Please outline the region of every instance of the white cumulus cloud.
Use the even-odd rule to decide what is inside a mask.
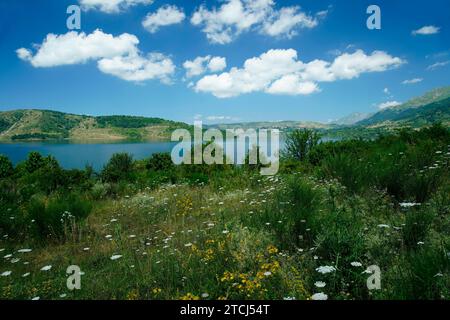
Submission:
[[[381,111],[383,109],[392,108],[400,105],[403,103],[396,101],[389,101],[382,103],[378,105],[378,107]]]
[[[186,72],[186,77],[190,78],[191,77],[198,76],[204,73],[208,70],[212,72],[216,72],[221,71],[226,68],[226,59],[222,57],[212,57],[209,55],[202,57],[197,57],[193,60],[188,60],[183,63],[183,67],[185,68]]]
[[[209,61],[208,65],[208,69],[212,72],[216,72],[221,71],[226,68],[227,64],[226,63],[226,59],[223,57],[214,57]]]
[[[133,6],[140,4],[148,5],[153,3],[155,0],[78,0],[84,10],[99,10],[105,13],[118,13],[127,8]]]
[[[98,60],[98,68],[104,73],[113,75],[127,81],[141,82],[143,81],[157,79],[164,83],[171,83],[170,76],[175,72],[175,66],[170,58],[160,53],[150,53],[147,57],[139,56],[141,55],[120,56]]]
[[[317,18],[302,12],[298,6],[284,7],[280,9],[275,9],[275,0],[225,0],[223,4],[219,7],[214,7],[210,9],[203,5],[198,8],[194,13],[191,19],[193,25],[201,27],[210,42],[220,44],[225,44],[231,42],[242,33],[253,29],[270,36],[281,36],[290,37],[294,36],[299,28],[314,28],[318,23]]]
[[[100,30],[96,30],[90,34],[80,33],[72,31],[62,35],[49,34],[44,40],[42,44],[38,45],[35,53],[28,49],[22,48],[15,50],[19,58],[30,63],[33,67],[54,67],[58,66],[80,64],[92,61],[98,61],[98,67],[102,72],[113,75],[128,81],[141,81],[153,79],[158,79],[164,82],[169,82],[169,76],[176,70],[170,58],[157,53],[151,53],[146,56],[142,55],[138,48],[139,40],[136,36],[125,33],[118,36],[107,34]]]
[[[42,44],[38,46],[37,52],[33,55],[30,49],[21,48],[16,51],[19,57],[24,60],[28,61],[35,67],[50,67],[75,64],[84,63],[90,60],[96,60],[102,58],[106,58],[123,55],[136,52],[139,41],[137,37],[133,35],[125,33],[119,36],[115,37],[113,35],[104,33],[100,30],[96,30],[92,33],[87,35],[83,32],[80,33],[73,31],[60,35],[48,34]]]
[[[431,25],[429,26],[425,26],[413,31],[412,32],[413,35],[430,35],[439,33],[440,29],[440,27],[436,27],[436,26]]]
[[[151,33],[154,33],[158,31],[160,27],[167,26],[180,23],[184,20],[186,16],[182,9],[179,8],[174,5],[166,5],[161,7],[154,13],[150,13],[146,16],[142,22],[143,27]]]
[[[293,49],[272,49],[256,57],[246,60],[242,68],[233,67],[230,71],[219,74],[203,76],[193,87],[197,92],[208,92],[219,98],[227,98],[253,92],[265,92],[270,94],[307,95],[319,91],[318,82],[330,82],[339,80],[356,78],[364,73],[384,71],[399,66],[405,62],[401,59],[392,56],[382,51],[375,51],[367,56],[362,50],[358,50],[353,53],[346,53],[339,56],[332,62],[317,60],[305,63],[298,59],[297,51]]]

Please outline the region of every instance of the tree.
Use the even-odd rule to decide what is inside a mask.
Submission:
[[[169,153],[156,153],[152,155],[152,157],[146,162],[146,167],[148,170],[157,172],[160,171],[165,171],[173,168],[174,166],[171,157]]]
[[[314,146],[315,147],[319,142],[321,137],[318,133],[312,130],[304,129],[297,129],[287,134],[286,142],[286,155],[291,158],[301,161],[305,160],[308,154]]]
[[[121,180],[129,179],[131,174],[133,170],[133,166],[134,164],[132,155],[125,153],[115,153],[111,158],[102,171],[101,175],[104,180],[110,182],[117,182]]]
[[[27,159],[25,163],[26,170],[30,173],[32,173],[45,165],[45,161],[41,154],[33,151],[34,152],[30,152]]]
[[[5,155],[0,155],[0,179],[8,177],[12,175],[14,170],[11,162],[8,157],[4,156]]]

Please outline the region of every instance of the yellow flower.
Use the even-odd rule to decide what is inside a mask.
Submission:
[[[159,288],[154,288],[152,291],[152,293],[155,295],[159,295],[157,294],[161,293],[162,290]]]
[[[273,255],[277,253],[278,253],[279,249],[272,245],[271,245],[269,246],[268,246],[267,250],[269,254]]]
[[[200,297],[198,296],[196,296],[191,293],[187,293],[187,294],[181,297],[180,300],[200,300]]]

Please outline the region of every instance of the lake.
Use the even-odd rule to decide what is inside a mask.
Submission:
[[[4,143],[0,144],[0,153],[9,157],[11,161],[15,164],[26,159],[30,152],[36,151],[46,156],[51,155],[55,157],[59,162],[61,166],[67,169],[79,169],[83,168],[88,164],[92,166],[95,170],[99,170],[104,166],[114,153],[125,152],[132,154],[136,160],[150,157],[153,153],[167,152],[171,151],[176,142],[134,142],[102,143],[85,143],[59,142],[35,142],[13,143]]]
[[[91,165],[97,171],[101,170],[111,157],[115,153],[125,152],[133,155],[134,159],[140,159],[149,158],[153,153],[171,152],[173,147],[179,142],[129,142],[83,143],[64,141],[47,141],[45,142],[0,143],[0,154],[6,155],[15,165],[19,162],[25,160],[30,152],[36,151],[45,156],[50,155],[54,156],[63,168],[68,169],[82,169],[87,165]],[[235,150],[236,154],[235,159],[244,159],[245,156],[242,148],[236,146]],[[225,145],[225,151],[233,142],[228,140]],[[283,143],[281,138],[280,144],[282,147]],[[246,145],[248,149],[248,142]]]

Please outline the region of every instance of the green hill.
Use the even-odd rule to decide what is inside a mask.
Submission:
[[[82,115],[78,115],[46,110],[26,109],[28,110],[19,110],[0,112],[0,140],[38,140],[61,139],[84,140],[123,140],[127,139],[138,140],[166,140],[170,139],[171,132],[178,128],[190,128],[188,124],[156,118],[152,118],[131,116],[101,116],[97,117]]]
[[[395,107],[385,109],[376,113],[368,118],[356,123],[356,125],[361,126],[374,128],[379,127],[412,127],[416,128],[428,125],[435,122],[440,122],[447,126],[450,126],[450,87],[445,87],[430,91],[422,96],[412,99],[405,103]]]

